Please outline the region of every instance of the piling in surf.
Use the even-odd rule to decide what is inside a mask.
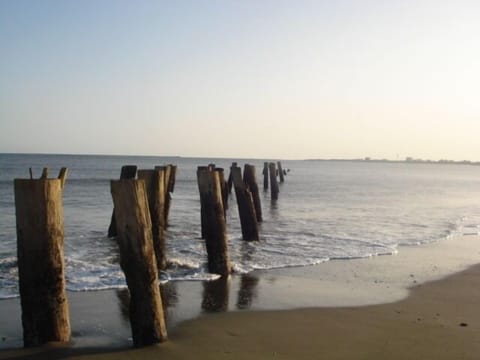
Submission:
[[[135,165],[126,165],[121,167],[120,179],[122,180],[131,179],[135,179],[137,170],[137,166]],[[111,221],[108,230],[108,237],[113,237],[117,236],[117,231],[115,219],[115,210],[114,208],[112,212]]]
[[[276,200],[278,199],[279,189],[276,172],[276,167],[274,162],[270,162],[272,163],[269,163],[270,186],[271,194],[271,200]]]
[[[268,162],[264,162],[264,167],[262,172],[263,176],[263,185],[264,191],[266,191],[268,190],[269,178],[269,164]]]
[[[231,265],[229,259],[225,215],[219,173],[213,170],[212,166],[207,167],[198,167],[197,172],[197,180],[199,188],[201,207],[202,236],[205,240],[206,245],[209,271],[226,277],[231,271]]]
[[[242,179],[241,170],[240,166],[232,169],[232,176],[238,208],[241,225],[243,239],[247,241],[259,240],[258,227],[256,215],[252,195],[250,191]]]
[[[144,180],[148,201],[151,224],[153,246],[155,251],[156,261],[158,270],[165,270],[167,267],[165,230],[166,225],[165,220],[166,216],[165,215],[166,183],[165,178],[166,172],[165,168],[157,168],[153,170],[138,170],[138,179]]]
[[[162,342],[167,340],[167,333],[160,292],[157,267],[152,235],[152,227],[145,184],[144,180],[131,180],[111,180],[111,190],[115,211],[115,218],[118,235],[117,237],[120,251],[120,265],[125,275],[126,280],[130,295],[129,313],[134,347],[140,347]]]
[[[45,168],[40,179],[33,179],[32,170],[30,179],[15,179],[14,183],[17,235],[17,249],[19,284],[22,314],[23,338],[25,347],[40,345],[49,342],[69,342],[71,335],[68,300],[67,302],[64,257],[64,226],[62,197],[67,173],[67,169],[63,167],[57,179],[48,179],[48,169]]]
[[[244,169],[244,173],[243,177],[244,181],[248,188],[251,193],[254,205],[256,218],[257,222],[263,222],[261,203],[259,192],[258,183],[257,185],[255,166],[249,164],[245,164]]]

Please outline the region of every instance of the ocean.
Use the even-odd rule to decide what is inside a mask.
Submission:
[[[230,199],[227,214],[227,229],[231,259],[236,273],[245,274],[257,269],[268,269],[314,265],[334,259],[347,261],[351,259],[394,254],[404,246],[412,246],[437,241],[459,234],[478,234],[480,227],[480,166],[453,164],[436,164],[335,161],[282,161],[283,168],[290,170],[280,186],[279,200],[271,202],[269,191],[263,193],[263,163],[272,159],[227,159],[168,157],[68,155],[0,154],[0,300],[18,296],[18,282],[16,256],[16,234],[13,178],[29,178],[29,168],[33,169],[34,177],[39,177],[43,167],[49,167],[51,176],[56,176],[63,165],[69,169],[63,200],[64,214],[67,289],[71,291],[87,291],[127,287],[118,263],[119,251],[115,241],[106,236],[113,208],[109,180],[118,178],[122,165],[137,165],[139,169],[152,169],[155,165],[174,164],[178,166],[176,184],[172,199],[167,236],[168,270],[161,273],[161,281],[216,280],[216,275],[207,272],[205,243],[200,237],[200,204],[196,176],[197,166],[213,163],[228,170],[232,162],[236,161],[242,168],[245,163],[255,165],[260,189],[264,222],[260,226],[260,242],[246,242],[242,240],[238,211],[234,196]]]

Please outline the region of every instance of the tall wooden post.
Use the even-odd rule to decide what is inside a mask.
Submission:
[[[165,270],[167,267],[166,248],[165,229],[165,170],[138,170],[138,179],[141,179],[145,181],[152,227],[153,244],[155,252],[158,270]]]
[[[124,165],[126,166],[122,166],[121,171],[120,178],[121,180],[126,179],[135,179],[137,170],[137,166],[133,165]],[[115,208],[112,213],[111,222],[108,231],[108,237],[113,237],[117,236],[117,232],[115,218]]]
[[[160,293],[155,255],[152,238],[151,223],[144,180],[111,180],[111,191],[115,209],[115,217],[117,225],[120,254],[120,264],[125,275],[130,294],[130,306],[129,311],[134,347],[145,346],[167,340],[167,334]]]
[[[203,168],[199,167],[197,174],[198,183],[202,207],[202,214],[203,230],[205,237],[207,253],[208,253],[208,263],[209,271],[224,276],[228,275],[231,271],[231,265],[229,259],[227,238],[222,196],[218,172],[211,171],[207,168]]]
[[[280,161],[277,162],[279,178],[281,183],[285,182],[284,181],[284,175],[281,163]]]
[[[62,196],[67,171],[62,169],[58,179],[48,179],[44,177],[38,180],[30,179],[14,179],[14,186],[16,213],[18,270],[19,274],[19,286],[21,301],[24,346],[29,347],[52,341],[69,342],[71,334],[68,304],[65,287],[64,252],[64,230]]]
[[[269,166],[268,162],[264,162],[264,166],[262,174],[263,174],[263,180],[264,178],[263,185],[264,191],[268,190],[269,176]]]
[[[218,173],[220,183],[222,198],[223,205],[225,218],[226,218],[226,211],[228,208],[228,195],[227,184],[225,181],[224,173],[224,169],[222,168],[215,168],[214,171]]]
[[[168,221],[171,204],[171,193],[173,193],[175,184],[177,166],[169,164],[165,166],[156,166],[154,170],[162,170],[165,172],[164,179],[164,189],[165,187],[164,196],[164,218],[165,228],[168,227]]]
[[[174,165],[170,164],[170,175],[168,181],[168,187],[167,191],[171,193],[175,192],[174,191],[175,183],[176,181],[177,165]]]
[[[171,202],[171,196],[169,191],[171,182],[172,172],[172,167],[171,165],[167,165],[166,167],[165,165],[165,180],[164,178],[165,183],[165,187],[168,191],[165,191],[165,199],[164,201],[165,205],[164,218],[165,226],[168,226],[168,219],[170,210]]]
[[[233,182],[231,170],[232,168],[237,167],[237,162],[232,162],[232,164],[230,168],[230,171],[227,183],[228,193],[231,194],[232,186],[233,186]]]
[[[201,223],[201,237],[202,239],[206,239],[206,230],[207,224],[206,226],[205,208],[204,199],[200,194],[200,203]],[[199,188],[199,192],[201,195],[200,180],[200,174],[206,171],[209,171],[207,166],[198,166],[197,169],[197,183]]]
[[[262,211],[260,198],[259,191],[256,179],[255,166],[247,164],[245,164],[244,169],[244,181],[251,193],[255,209],[256,218],[259,223],[263,221],[262,215]]]
[[[276,168],[275,163],[271,162],[269,165],[270,180],[271,190],[271,199],[273,200],[277,200],[278,198],[279,189],[276,174]]]
[[[248,241],[259,240],[258,227],[253,200],[251,193],[246,186],[242,179],[240,166],[232,169],[232,175],[239,212],[240,220],[241,221],[242,235],[243,239]]]

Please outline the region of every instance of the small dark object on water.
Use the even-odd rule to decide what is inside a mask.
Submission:
[[[461,327],[466,327],[469,325],[467,323],[463,323],[463,322],[459,324]]]

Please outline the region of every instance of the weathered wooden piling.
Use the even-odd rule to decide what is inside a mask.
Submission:
[[[152,227],[152,236],[158,270],[165,270],[167,267],[166,248],[165,229],[165,169],[158,169],[156,170],[138,170],[138,179],[144,180],[147,194],[150,215]]]
[[[200,194],[200,203],[201,223],[201,237],[202,239],[206,239],[206,227],[205,208],[204,199]],[[200,174],[205,171],[209,171],[207,166],[198,166],[197,169],[197,183],[199,188],[199,192],[201,195],[200,180]]]
[[[145,346],[167,340],[167,334],[160,293],[155,254],[152,238],[151,223],[145,184],[145,180],[111,180],[111,191],[114,204],[120,252],[120,265],[125,275],[130,294],[130,303],[129,310],[133,342],[135,347]]]
[[[212,171],[205,167],[199,167],[197,171],[197,177],[201,201],[202,219],[202,232],[205,238],[208,257],[208,267],[210,272],[225,276],[231,272],[231,265],[229,259],[225,217],[224,213],[220,182],[218,172]]]
[[[57,178],[60,179],[61,183],[61,187],[64,188],[66,180],[68,169],[66,167],[62,167],[60,170],[59,174]]]
[[[133,165],[124,165],[126,166],[122,166],[121,170],[120,179],[122,180],[131,179],[135,179],[137,170],[137,166]],[[108,237],[113,237],[117,236],[117,232],[115,218],[115,208],[112,213],[112,215],[110,225],[108,229]]]
[[[170,175],[168,181],[168,186],[167,190],[169,193],[173,193],[174,191],[175,186],[177,169],[177,165],[174,165],[170,164]]]
[[[284,173],[282,169],[282,166],[280,161],[277,162],[279,178],[281,183],[285,182],[284,181]]]
[[[14,186],[16,213],[18,270],[22,313],[23,337],[25,347],[33,346],[52,341],[69,342],[71,334],[68,304],[65,287],[64,252],[64,231],[62,198],[64,184],[66,176],[66,169],[62,169],[58,179],[48,179],[42,175],[42,179],[14,179]]]
[[[48,168],[43,168],[41,178],[39,179],[47,179],[48,177]]]
[[[232,169],[232,175],[238,207],[242,231],[242,235],[243,239],[248,241],[259,240],[258,225],[252,195],[242,179],[240,166]]]
[[[244,169],[244,181],[251,193],[255,209],[256,218],[258,222],[263,222],[261,203],[260,199],[259,190],[257,183],[256,178],[255,166],[247,164],[245,164]]]
[[[171,204],[171,198],[172,200],[171,194],[174,190],[176,175],[177,166],[169,164],[165,166],[156,166],[154,170],[162,170],[165,172],[164,179],[164,189],[165,187],[164,196],[164,218],[165,228],[168,227],[168,223],[169,215]]]
[[[224,210],[225,220],[226,218],[226,211],[228,208],[228,196],[227,183],[225,182],[224,169],[222,168],[215,168],[214,171],[218,173],[220,184],[221,189],[222,199]]]
[[[268,162],[264,162],[264,166],[262,174],[263,174],[263,180],[264,178],[263,185],[264,191],[268,190],[269,178],[269,166]]]
[[[230,171],[227,183],[228,191],[229,194],[231,194],[232,186],[233,186],[233,182],[231,170],[232,168],[237,167],[237,162],[232,162],[232,164],[230,168]]]
[[[270,162],[272,163],[269,163],[270,183],[271,191],[271,198],[272,200],[276,200],[278,199],[279,189],[276,174],[276,167],[274,162]]]
[[[167,191],[165,191],[165,198],[164,202],[165,202],[164,218],[165,226],[168,226],[168,221],[171,203],[171,196],[170,192],[172,175],[172,165],[166,165],[165,168],[165,187]]]

